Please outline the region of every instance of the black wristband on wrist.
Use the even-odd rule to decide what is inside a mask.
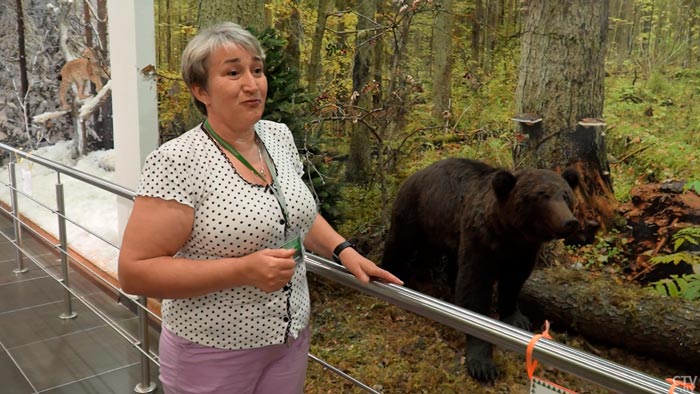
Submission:
[[[339,259],[339,254],[345,249],[349,247],[354,249],[354,245],[350,242],[346,240],[337,245],[333,251],[332,256],[333,259],[336,263],[341,264],[340,257]]]

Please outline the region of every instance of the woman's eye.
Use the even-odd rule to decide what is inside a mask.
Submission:
[[[238,75],[238,71],[236,70],[232,70],[228,72],[228,75],[232,76],[236,76]]]
[[[254,69],[254,73],[260,75],[258,74],[263,74],[264,72],[263,68],[261,67],[262,68],[258,68]]]

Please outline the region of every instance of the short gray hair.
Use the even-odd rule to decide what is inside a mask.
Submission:
[[[264,61],[265,53],[256,37],[236,23],[230,22],[223,22],[201,30],[188,44],[182,53],[181,71],[183,80],[191,91],[193,85],[199,86],[206,90],[208,74],[207,61],[211,54],[223,46],[231,44],[237,45],[259,57]],[[194,103],[200,112],[207,116],[206,106],[193,96]]]

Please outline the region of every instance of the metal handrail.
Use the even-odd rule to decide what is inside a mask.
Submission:
[[[343,267],[319,256],[307,253],[305,259],[308,271],[359,291],[363,292],[428,318],[510,350],[523,354],[534,334],[490,318],[404,287],[375,281],[368,284],[361,283]],[[604,359],[547,339],[540,339],[534,346],[533,356],[542,362],[611,390],[627,393],[646,393],[653,394],[668,393],[671,385],[662,380]],[[0,148],[107,191],[132,200],[136,197],[134,192],[121,186],[95,177],[91,175],[27,153],[1,143]],[[682,387],[676,387],[674,393],[692,394],[692,392]],[[139,307],[149,310],[144,304]]]
[[[137,194],[135,192],[118,184],[99,178],[85,172],[71,168],[47,159],[23,151],[8,145],[0,143],[0,149],[4,150],[15,155],[42,165],[55,171],[66,175],[124,198],[133,200]]]
[[[375,281],[368,284],[361,283],[343,267],[318,256],[307,254],[306,261],[307,269],[311,272],[393,304],[410,311],[510,350],[523,354],[532,338],[533,333],[508,325],[499,321],[456,306],[452,304],[405,287]],[[533,357],[549,365],[609,389],[625,393],[669,393],[670,384],[664,381],[607,360],[544,338],[537,341],[534,347]],[[676,388],[674,393],[693,393],[682,388]]]

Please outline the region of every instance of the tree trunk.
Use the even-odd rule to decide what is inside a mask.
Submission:
[[[103,59],[106,59],[108,51],[106,50],[107,44],[107,11],[106,0],[97,0],[97,14],[98,16],[97,29],[99,40],[99,46]]]
[[[363,122],[362,118],[372,109],[372,98],[371,91],[365,89],[370,81],[370,61],[372,54],[372,36],[377,33],[372,29],[374,17],[376,12],[376,3],[372,0],[361,0],[358,8],[359,14],[357,25],[357,34],[355,40],[355,53],[353,62],[352,81],[353,99],[357,120],[353,124],[350,145],[349,158],[346,169],[346,179],[357,184],[364,184],[368,182],[371,168],[371,162],[370,149],[371,145],[370,132],[368,125]]]
[[[523,287],[520,298],[525,312],[535,321],[546,319],[557,329],[572,329],[586,337],[614,346],[622,347],[636,353],[660,359],[685,369],[694,368],[697,375],[700,362],[700,332],[697,318],[700,314],[700,303],[674,299],[652,294],[642,289],[618,283],[605,276],[594,277],[587,272],[558,267],[535,270]]]
[[[287,41],[287,45],[284,49],[287,55],[288,62],[287,66],[301,71],[300,64],[300,58],[301,54],[300,45],[300,39],[303,35],[303,28],[299,8],[300,7],[299,0],[294,0],[289,3],[289,15],[278,20],[276,24],[276,29],[280,31]]]
[[[166,0],[165,5],[165,41],[164,45],[165,53],[165,57],[167,64],[168,70],[173,70],[179,62],[174,61],[174,56],[172,48],[172,34],[173,26],[171,16],[172,13],[171,8],[171,0]]]
[[[18,44],[18,54],[20,74],[20,88],[19,97],[22,103],[22,105],[26,107],[26,103],[25,102],[28,89],[28,84],[27,65],[26,58],[25,37],[24,16],[24,12],[22,0],[16,0]]]
[[[31,125],[29,120],[28,85],[28,77],[26,53],[25,40],[24,10],[22,0],[16,0],[16,8],[18,40],[18,51],[20,75],[20,90],[18,93],[18,99],[22,112],[22,122],[23,128],[26,134],[26,138],[30,141],[30,146],[34,145],[31,135]]]
[[[475,0],[471,28],[471,44],[472,60],[477,64],[481,64],[481,39],[482,31],[481,27],[483,22],[483,11],[482,0]]]
[[[433,101],[432,116],[436,119],[447,124],[451,108],[450,104],[452,83],[451,84],[452,61],[453,57],[452,52],[452,30],[454,17],[452,10],[452,0],[443,0],[441,3],[437,13],[435,26],[433,36],[433,63],[434,71],[433,78],[432,97]]]
[[[483,43],[482,64],[482,68],[486,74],[490,74],[493,69],[495,56],[494,51],[498,42],[498,33],[500,30],[500,12],[501,4],[497,1],[486,1],[483,20],[488,29],[482,29]]]
[[[321,54],[323,43],[323,37],[328,17],[334,5],[334,0],[320,0],[318,5],[317,16],[312,42],[312,46],[309,64],[306,71],[307,77],[307,87],[311,93],[316,93],[319,87],[318,82],[321,76]]]
[[[90,5],[87,3],[91,0],[83,0],[83,19],[85,39],[85,43],[86,47],[93,48],[93,32],[91,22]]]
[[[700,22],[700,17],[698,16],[699,10],[698,11],[699,4],[698,0],[692,0],[689,5],[690,9],[687,22],[688,26],[686,36],[686,46],[687,48],[684,67],[691,68],[695,66],[698,49],[694,46],[700,34],[698,34],[697,27]]]
[[[112,149],[114,146],[114,137],[112,117],[112,97],[110,94],[105,101],[100,106],[98,121],[95,124],[95,129],[101,133],[101,140],[98,149]],[[100,47],[101,59],[107,64],[109,64],[109,53],[106,49],[107,43],[107,30],[108,18],[107,13],[106,0],[97,0],[97,29]]]
[[[252,28],[258,33],[265,29],[266,25],[264,20],[265,10],[265,0],[200,0],[199,28],[207,27],[220,22],[228,21],[232,21],[240,25],[245,28]]]
[[[516,97],[516,114],[523,115],[516,128],[516,145],[513,151],[515,168],[533,167],[559,169],[572,165],[580,172],[582,182],[577,191],[578,202],[577,215],[584,227],[582,234],[578,234],[576,241],[586,242],[592,240],[593,234],[601,226],[606,230],[611,228],[616,204],[612,188],[605,147],[603,125],[601,120],[604,102],[604,62],[608,28],[608,0],[585,2],[569,0],[564,3],[558,2],[529,2],[521,45],[521,59]]]

